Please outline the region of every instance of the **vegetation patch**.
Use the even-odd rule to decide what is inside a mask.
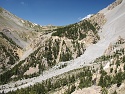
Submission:
[[[1,12],[2,14],[3,10],[0,6],[0,14]]]
[[[94,24],[90,24],[92,23],[88,20],[83,20],[82,22],[78,24],[78,23],[73,24],[63,27],[59,28],[54,31],[57,31],[53,33],[52,36],[55,36],[64,37],[64,36],[70,39],[76,40],[76,39],[80,40],[86,38],[86,36],[87,32],[92,30],[96,35],[97,33],[96,29],[97,31],[96,26],[98,25]]]

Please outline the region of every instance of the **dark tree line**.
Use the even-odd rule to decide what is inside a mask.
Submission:
[[[64,36],[70,39],[76,40],[77,39],[82,40],[80,39],[86,38],[86,36],[87,32],[91,30],[96,34],[97,34],[97,33],[96,29],[97,31],[96,26],[95,24],[91,24],[91,22],[87,20],[82,21],[79,25],[78,23],[73,24],[63,27],[59,28],[54,31],[57,31],[53,33],[52,36],[55,36],[64,37]]]

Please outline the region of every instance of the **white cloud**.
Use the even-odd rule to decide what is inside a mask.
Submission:
[[[81,21],[85,19],[89,18],[94,14],[90,14],[82,18],[81,17],[77,18]]]

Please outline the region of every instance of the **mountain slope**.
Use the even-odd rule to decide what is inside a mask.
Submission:
[[[1,73],[7,70],[13,65],[17,63],[20,59],[21,58],[22,58],[24,52],[30,48],[31,42],[36,38],[38,34],[35,31],[35,30],[29,27],[25,26],[23,26],[25,25],[21,22],[25,20],[23,20],[14,15],[7,11],[2,8],[0,8],[0,52],[1,50],[0,59],[0,63]]]
[[[39,36],[44,35],[44,34],[52,32],[52,30],[58,28],[55,26],[51,26],[53,25],[47,26],[42,26],[32,23],[29,21],[24,20],[14,15],[6,10],[2,8],[0,8],[0,47],[1,51],[0,58],[0,72],[2,73],[8,70],[8,69],[13,67],[21,61],[25,59],[27,57],[32,53],[35,52],[33,51],[39,47],[36,46],[38,42],[40,42]]]
[[[12,81],[16,79],[17,80],[24,78],[31,78],[35,76],[38,76],[42,74],[44,70],[47,70],[60,62],[63,62],[71,60],[76,58],[83,54],[88,46],[94,44],[95,44],[99,41],[98,30],[99,30],[101,26],[103,26],[106,20],[105,19],[103,14],[99,13],[95,15],[94,15],[90,18],[84,20],[74,24],[69,25],[55,29],[50,32],[44,32],[46,33],[40,32],[34,32],[37,33],[37,37],[33,39],[33,37],[31,43],[27,44],[29,45],[23,48],[26,49],[26,52],[25,52],[23,52],[22,56],[19,58],[20,60],[12,66],[11,65],[11,69],[7,71],[3,74],[1,76],[1,84],[8,83],[6,82]],[[60,65],[59,69],[67,66],[67,64],[63,64],[61,65]],[[34,28],[31,28],[32,26],[30,22],[30,28],[34,30]],[[10,38],[14,41],[14,39],[15,38],[11,37]],[[7,79],[2,79],[5,77]],[[29,53],[28,54],[27,52],[31,52]],[[27,54],[28,55],[24,54],[27,53]]]
[[[124,13],[125,5],[125,0],[121,1],[122,0],[117,0],[117,1],[93,16],[78,23],[73,24],[68,26],[59,28],[54,30],[54,33],[48,37],[48,33],[47,36],[47,40],[41,42],[41,38],[37,40],[36,44],[38,47],[34,53],[33,53],[23,61],[22,65],[17,68],[22,69],[23,69],[25,64],[26,64],[25,69],[21,71],[22,73],[20,77],[24,77],[23,75],[29,68],[29,70],[33,68],[37,68],[37,65],[40,66],[40,64],[44,64],[45,66],[42,66],[41,70],[43,70],[43,67],[45,68],[49,66],[51,66],[52,68],[49,67],[48,70],[43,72],[39,74],[40,76],[29,79],[26,79],[8,84],[3,85],[2,84],[0,88],[5,87],[4,91],[7,92],[11,90],[15,90],[18,88],[24,88],[47,79],[67,72],[71,70],[79,68],[83,66],[91,66],[93,62],[93,61],[97,63],[95,60],[104,55],[109,47],[110,44],[114,42],[120,37],[124,39],[125,39],[125,24],[124,26],[125,18],[124,20],[125,12]],[[85,43],[83,49],[82,48],[81,43]],[[76,45],[77,44],[78,49],[73,44],[74,41]],[[54,67],[50,65],[55,65],[56,64],[58,64]],[[79,49],[78,45],[81,45]],[[75,51],[72,49],[76,49]],[[69,57],[68,58],[68,59],[65,58]],[[74,60],[71,59],[75,58],[74,59]],[[17,87],[14,86],[16,85]]]

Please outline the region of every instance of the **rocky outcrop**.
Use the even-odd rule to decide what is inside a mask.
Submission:
[[[98,13],[94,15],[89,18],[89,20],[90,20],[92,24],[96,24],[97,28],[100,28],[106,23],[106,19],[104,14],[102,13]]]
[[[116,52],[116,54],[121,54],[117,51],[121,50],[119,51],[124,51],[125,47],[125,39],[123,39],[120,35],[117,40],[115,42],[111,43],[110,44],[106,50],[105,49],[104,55],[110,55],[114,54],[115,50]]]
[[[123,0],[117,0],[108,6],[108,10],[111,10],[117,6],[122,3]]]

